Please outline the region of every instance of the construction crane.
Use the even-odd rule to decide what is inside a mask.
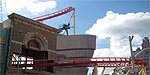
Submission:
[[[74,23],[73,27],[74,29],[74,36],[76,32],[75,31],[76,27],[75,18],[75,8],[71,7],[67,7],[69,8],[66,8],[62,10],[49,14],[38,17],[32,19],[36,20],[34,21],[43,22],[45,20],[51,19],[57,17],[68,13],[72,11],[73,11],[71,16],[68,22],[68,24],[63,24],[62,28],[59,28],[60,32],[63,30],[65,30],[68,36],[68,29],[70,29],[70,23],[73,17],[74,21],[73,19]]]

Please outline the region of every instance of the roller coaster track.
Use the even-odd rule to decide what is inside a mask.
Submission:
[[[98,67],[129,67],[131,66],[131,62],[130,58],[126,58],[114,57],[100,57],[96,58],[80,58],[64,59],[59,61],[49,62],[52,60],[41,59],[43,60],[36,60],[20,61],[12,61],[12,66],[17,66],[19,62],[19,67],[42,67],[46,66],[44,67],[48,66],[46,67],[59,66],[77,66],[81,67],[79,66],[86,67],[93,67],[96,63]],[[138,59],[136,59],[135,62],[135,66],[143,65],[144,63],[142,60]],[[26,63],[27,62],[29,63]]]

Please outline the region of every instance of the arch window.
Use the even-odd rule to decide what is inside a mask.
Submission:
[[[40,49],[40,43],[35,40],[30,40],[27,44],[28,48],[36,49]]]

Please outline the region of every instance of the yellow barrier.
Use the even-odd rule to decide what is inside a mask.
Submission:
[[[138,71],[138,75],[147,75],[146,72],[146,66],[142,65],[139,72]]]

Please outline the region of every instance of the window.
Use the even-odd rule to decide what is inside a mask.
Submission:
[[[35,40],[30,40],[27,44],[28,48],[36,49],[40,49],[40,45],[39,42],[38,42]]]

